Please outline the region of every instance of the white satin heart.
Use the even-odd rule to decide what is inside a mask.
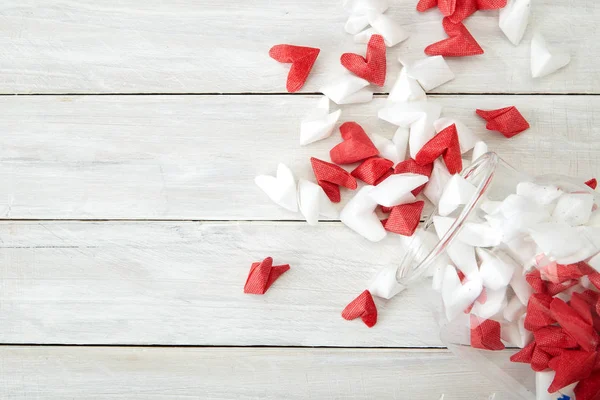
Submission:
[[[499,290],[507,287],[511,281],[514,271],[519,267],[507,256],[504,257],[500,254],[495,254],[483,248],[477,248],[476,253],[481,262],[479,270],[484,286],[492,290]]]
[[[428,101],[425,92],[416,79],[409,77],[406,68],[402,68],[396,81],[391,89],[387,99],[389,103],[419,101]]]
[[[341,222],[370,241],[377,242],[385,238],[387,233],[384,228],[375,211],[378,205],[370,196],[370,192],[376,187],[367,185],[362,188],[356,194],[346,205],[340,213],[340,218]]]
[[[379,150],[379,156],[389,160],[396,164],[406,159],[406,154],[408,146],[408,141],[409,131],[405,128],[399,127],[395,133],[392,140],[388,139],[376,134],[371,135],[371,139],[376,148]]]
[[[462,284],[461,283],[455,268],[451,265],[448,265],[445,270],[442,285],[442,297],[447,319],[451,321],[473,303],[481,293],[483,288],[481,280],[478,276],[474,275]]]
[[[397,205],[411,203],[417,199],[412,195],[411,191],[424,184],[428,181],[428,177],[424,175],[409,173],[403,173],[401,174],[395,174],[390,176],[370,191],[370,196],[377,204],[388,207],[392,207]]]
[[[529,21],[530,9],[531,5],[529,0],[509,0],[504,8],[499,11],[499,27],[510,41],[515,45],[519,44],[523,36]]]
[[[318,185],[312,182],[300,178],[297,191],[299,209],[302,214],[310,225],[315,225],[318,223],[320,215],[330,218],[336,218],[338,214],[334,206],[328,198],[322,188]]]
[[[408,33],[395,21],[391,18],[379,12],[373,11],[369,11],[366,15],[368,23],[371,27],[355,35],[354,39],[356,43],[368,43],[368,42],[373,34],[378,34],[382,36],[387,47],[392,47],[405,40],[409,37]]]
[[[570,61],[570,55],[565,52],[550,48],[541,34],[537,32],[533,35],[531,43],[531,73],[534,78],[543,77],[548,75],[566,66]]]
[[[277,169],[277,173],[276,177],[266,175],[262,175],[255,177],[255,182],[257,186],[267,194],[272,201],[284,208],[291,211],[296,212],[298,211],[296,182],[293,173],[287,166],[280,162]]]
[[[342,75],[329,84],[321,88],[321,92],[334,102],[339,105],[357,103],[363,103],[371,101],[373,97],[373,92],[367,88],[369,82],[363,79],[345,72]]]
[[[406,67],[408,76],[417,80],[423,89],[427,92],[445,83],[454,79],[455,77],[445,60],[442,56],[431,56],[409,64],[399,58],[399,62]]]
[[[446,216],[450,214],[462,205],[466,205],[469,201],[473,199],[478,189],[474,185],[467,181],[459,174],[455,174],[450,178],[439,199],[438,207],[438,211],[441,216]]]
[[[397,266],[391,265],[381,269],[375,276],[368,286],[368,289],[372,295],[386,299],[390,299],[406,288],[399,284],[396,278]]]

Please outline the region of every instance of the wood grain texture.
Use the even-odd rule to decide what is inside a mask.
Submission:
[[[92,0],[4,0],[0,6],[1,93],[149,93],[284,92],[288,67],[268,58],[268,50],[273,44],[288,43],[322,48],[321,54],[303,91],[314,92],[344,69],[338,59],[344,51],[364,54],[365,46],[353,43],[353,37],[344,32],[345,13],[340,1],[255,0],[249,3],[206,0],[182,0],[166,2],[162,0],[107,0],[100,2]],[[445,93],[517,92],[564,93],[598,93],[600,89],[600,73],[593,60],[600,55],[597,21],[600,17],[600,6],[594,1],[568,0],[539,0],[533,4],[531,23],[521,44],[515,48],[498,28],[497,12],[481,12],[467,20],[466,25],[487,53],[482,56],[448,60],[458,79],[437,89]],[[382,89],[387,92],[399,69],[398,55],[410,59],[424,58],[423,48],[446,37],[441,26],[441,14],[436,11],[416,13],[416,0],[392,1],[388,15],[411,32],[411,38],[388,51],[388,84]],[[534,28],[540,30],[550,42],[571,51],[572,62],[566,69],[546,78],[534,79],[530,76],[529,43]]]
[[[0,97],[3,116],[0,120],[0,181],[3,193],[0,197],[0,216],[6,219],[113,219],[249,220],[301,219],[300,215],[291,213],[273,204],[253,183],[257,174],[274,174],[279,162],[286,162],[299,177],[315,180],[308,160],[312,156],[328,160],[328,151],[341,140],[338,131],[329,139],[301,148],[298,143],[300,121],[318,102],[315,96],[34,96],[30,97]],[[556,96],[430,96],[430,101],[439,102],[444,108],[443,115],[459,118],[513,166],[533,175],[548,173],[561,173],[585,180],[600,175],[600,117],[596,111],[600,106],[600,98],[593,96]],[[476,108],[497,108],[515,104],[531,123],[531,129],[509,140],[498,133],[486,131],[485,122],[473,113]],[[395,126],[377,118],[377,110],[385,105],[385,98],[379,98],[367,104],[343,107],[342,120],[357,120],[368,132],[392,137]],[[343,192],[344,201],[351,197],[350,192]]]
[[[205,399],[217,400],[242,399],[278,400],[331,399],[349,400],[392,399],[437,400],[443,393],[448,400],[487,400],[496,392],[494,399],[505,400],[513,399],[502,392],[505,388],[491,383],[446,351],[298,349],[147,348],[49,347],[16,347],[0,347],[0,397],[7,400],[49,400],[78,399],[145,400],[150,398],[160,400]]]
[[[313,228],[299,222],[242,222],[238,223],[150,222],[1,222],[0,227],[0,327],[0,343],[226,345],[278,345],[376,347],[421,347],[442,346],[426,292],[419,290],[409,291],[389,301],[377,299],[379,323],[370,330],[359,320],[347,322],[340,317],[342,309],[366,287],[372,277],[380,268],[400,261],[405,252],[399,236],[390,236],[380,243],[374,244],[358,236],[339,223],[326,223]],[[251,263],[271,255],[276,263],[288,263],[293,268],[280,278],[264,296],[243,294],[243,288]]]

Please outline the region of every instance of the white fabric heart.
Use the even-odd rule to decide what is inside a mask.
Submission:
[[[485,319],[489,319],[502,312],[507,305],[506,292],[506,287],[496,290],[486,288],[485,293],[486,299],[484,303],[476,302],[475,303],[471,312],[473,314],[481,318]]]
[[[376,148],[379,150],[379,156],[387,159],[391,161],[395,164],[405,160],[408,146],[408,129],[399,127],[397,130],[392,140],[388,139],[376,134],[371,135],[371,139]]]
[[[406,288],[399,284],[396,278],[397,266],[392,265],[383,268],[378,272],[370,283],[368,289],[372,295],[386,299],[390,299]]]
[[[518,266],[508,257],[502,257],[500,254],[496,255],[485,249],[477,247],[476,252],[481,262],[479,270],[484,286],[492,290],[499,290],[508,286],[515,270]]]
[[[374,211],[378,205],[370,196],[370,192],[376,187],[367,185],[362,188],[356,194],[346,205],[340,213],[340,218],[341,222],[370,241],[377,242],[383,239],[387,234],[381,222]]]
[[[504,8],[499,11],[499,26],[507,38],[515,45],[519,44],[525,32],[529,20],[531,3],[530,5],[530,0],[509,0]]]
[[[370,196],[377,204],[388,207],[392,207],[397,205],[411,203],[417,199],[412,195],[411,191],[424,184],[428,181],[428,177],[424,175],[409,173],[403,173],[401,174],[395,174],[390,176],[370,191]]]
[[[566,193],[559,198],[552,215],[553,219],[559,222],[563,222],[571,226],[575,226],[587,224],[591,216],[594,202],[594,197],[592,194],[584,193]]]
[[[373,92],[367,88],[369,82],[364,79],[360,78],[349,73],[343,73],[340,77],[329,84],[321,88],[321,92],[338,105],[357,103],[363,103],[371,101],[373,97]]]
[[[543,77],[548,75],[566,66],[570,61],[570,55],[565,52],[550,48],[541,34],[537,32],[533,35],[531,43],[531,73],[534,78]]]
[[[409,64],[399,58],[399,62],[406,67],[408,76],[417,80],[423,89],[427,92],[445,83],[454,79],[455,77],[445,60],[442,56],[434,56],[432,57],[428,57]]]
[[[473,148],[472,157],[472,162],[474,162],[480,157],[486,153],[488,152],[488,147],[486,143],[482,141],[477,141],[479,142],[476,142]]]
[[[425,92],[416,79],[409,77],[406,68],[402,68],[397,79],[389,93],[387,100],[392,103],[399,102],[422,101],[426,101],[427,99]]]
[[[367,43],[373,34],[378,34],[382,36],[387,47],[392,47],[405,40],[409,37],[408,33],[396,22],[391,18],[379,12],[373,11],[369,11],[366,15],[368,23],[371,27],[355,35],[354,39],[356,43]]]
[[[438,211],[441,216],[447,216],[457,209],[459,206],[467,204],[475,195],[477,191],[477,188],[458,174],[454,174],[449,180],[442,193],[439,200]]]
[[[452,175],[448,171],[443,161],[439,159],[434,160],[432,172],[428,183],[423,191],[423,193],[434,205],[438,205],[441,196]]]
[[[335,126],[341,114],[341,110],[337,110],[331,113],[329,111],[329,97],[323,96],[319,101],[316,110],[314,110],[301,122],[300,137],[300,145],[306,145],[329,137],[333,132]]]
[[[509,344],[522,348],[528,345],[533,339],[533,333],[524,328],[524,321],[526,316],[522,315],[519,319],[513,322],[509,323],[502,324],[501,329],[501,339]]]
[[[481,280],[478,276],[474,275],[466,280],[463,284],[461,283],[456,270],[452,265],[448,265],[445,270],[442,285],[442,297],[447,319],[451,321],[473,303],[481,293],[483,288]]]
[[[456,127],[460,145],[461,153],[465,153],[472,149],[478,141],[477,136],[462,122],[456,119],[448,118],[443,117],[438,119],[434,122],[434,127],[437,133],[450,126],[454,124]],[[463,164],[463,169],[466,168]]]
[[[516,295],[511,298],[503,312],[503,316],[506,321],[511,322],[517,321],[526,311],[526,306],[522,304],[518,297]]]
[[[410,154],[413,159],[420,150],[435,134],[435,130],[432,123],[439,118],[441,111],[441,107],[435,103],[419,101],[420,102],[400,103],[394,103],[378,111],[378,117],[384,120],[400,127],[410,128],[409,141]]]
[[[273,202],[290,211],[296,212],[298,211],[296,182],[293,173],[287,166],[282,163],[278,165],[276,177],[266,175],[262,175],[255,177],[255,182],[258,187],[266,193]]]
[[[298,205],[300,211],[310,225],[317,225],[320,215],[330,218],[336,218],[338,214],[334,206],[328,198],[322,188],[318,185],[312,182],[302,179],[300,179],[298,183]]]

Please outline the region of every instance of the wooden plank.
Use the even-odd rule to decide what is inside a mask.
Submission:
[[[446,399],[461,400],[486,400],[496,392],[496,398],[511,399],[502,392],[507,388],[496,383],[492,383],[446,351],[374,350],[340,349],[177,348],[17,347],[0,347],[0,396],[8,400],[62,400],[67,398],[144,400],[150,398],[158,400],[197,399],[223,400],[228,399],[342,399],[346,400],[373,399],[395,399],[436,400],[444,393]]]
[[[300,219],[299,215],[288,212],[273,204],[253,183],[254,175],[274,173],[278,162],[286,162],[301,178],[314,179],[309,162],[311,156],[328,159],[328,150],[340,141],[339,132],[326,140],[304,147],[298,145],[299,120],[318,102],[315,96],[34,96],[30,97],[0,97],[3,116],[0,120],[0,185],[4,190],[0,200],[0,217],[15,219],[267,219]],[[583,180],[600,175],[600,116],[594,111],[600,107],[600,98],[592,96],[431,96],[430,101],[439,102],[444,108],[443,115],[460,118],[508,162],[530,174],[559,173],[578,177]],[[531,129],[509,140],[496,132],[486,131],[484,122],[473,113],[476,108],[495,108],[515,104],[532,124]],[[357,120],[369,132],[391,137],[396,127],[377,118],[377,110],[384,106],[385,98],[379,98],[368,104],[343,107],[342,120]],[[344,191],[344,201],[351,196]]]
[[[325,223],[313,228],[298,222],[249,222],[227,223],[163,222],[1,222],[0,227],[0,343],[224,345],[269,345],[387,347],[422,347],[441,346],[427,294],[422,290],[409,291],[389,301],[377,300],[380,322],[370,330],[360,320],[347,322],[340,315],[344,306],[365,289],[373,275],[382,267],[399,262],[405,253],[400,237],[391,235],[377,245],[363,239],[339,223]],[[263,296],[243,294],[243,288],[251,263],[271,255],[277,263],[289,263],[292,268]]]
[[[236,1],[229,4],[210,0],[183,0],[166,2],[162,0],[110,0],[99,2],[91,0],[70,1],[5,0],[0,7],[1,93],[144,93],[283,92],[288,68],[267,57],[269,48],[278,42],[321,47],[321,54],[304,90],[313,93],[343,70],[338,59],[344,51],[364,54],[365,46],[353,43],[353,37],[344,32],[345,13],[340,2],[283,0],[257,0],[249,4]],[[600,89],[600,73],[592,61],[600,55],[594,32],[600,11],[594,2],[575,0],[540,0],[533,5],[531,24],[521,44],[515,48],[498,28],[497,12],[481,12],[465,21],[468,28],[487,53],[482,56],[448,60],[457,76],[456,80],[439,88],[438,92],[450,93],[513,92],[574,93],[598,93]],[[388,51],[388,84],[382,89],[387,92],[400,69],[396,59],[400,55],[409,59],[424,58],[424,46],[448,37],[442,32],[440,12],[416,13],[416,0],[391,2],[388,14],[412,33],[412,38]],[[544,33],[551,44],[558,43],[571,52],[572,62],[565,70],[544,79],[532,79],[529,70],[529,45],[533,26]]]

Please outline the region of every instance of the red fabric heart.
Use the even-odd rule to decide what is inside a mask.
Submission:
[[[295,92],[301,89],[305,82],[320,52],[320,49],[286,44],[280,44],[272,47],[269,52],[270,57],[282,63],[292,63],[288,76],[286,86],[288,92]]]
[[[579,344],[559,326],[545,326],[535,331],[533,334],[537,346],[546,347],[557,347],[563,349],[576,348]]]
[[[569,304],[578,314],[587,325],[593,326],[594,322],[593,318],[591,305],[587,301],[585,297],[579,293],[574,292],[571,297]]]
[[[507,0],[476,0],[476,3],[478,10],[490,10],[503,8],[507,5]]]
[[[462,169],[462,161],[459,140],[455,124],[452,124],[441,131],[425,144],[417,154],[415,158],[416,163],[423,166],[433,163],[434,160],[440,156],[442,156],[448,170],[452,174],[459,173]]]
[[[551,262],[541,268],[541,269],[548,280],[555,283],[562,283],[574,279],[579,279],[584,276],[597,272],[585,262],[581,261],[581,262],[565,265],[554,262]]]
[[[593,273],[588,275],[588,278],[593,285],[598,289],[600,289],[600,273],[596,272]]]
[[[244,293],[251,294],[257,294],[261,295],[265,293],[274,282],[284,273],[290,269],[290,266],[286,264],[277,266],[272,266],[273,260],[271,257],[267,257],[262,262],[253,263],[252,265],[244,287]]]
[[[578,280],[570,280],[560,283],[547,282],[546,284],[547,292],[550,296],[554,296],[578,284]]]
[[[584,379],[590,376],[596,359],[596,352],[589,352],[578,350],[564,350],[560,355],[551,359],[548,366],[556,372],[554,379],[548,389],[548,393],[553,393],[562,388],[573,383]]]
[[[388,231],[396,233],[405,236],[412,236],[416,229],[420,221],[421,215],[424,205],[424,201],[418,201],[413,203],[400,205],[393,207],[391,212],[388,218],[384,224],[384,228]]]
[[[476,0],[456,0],[456,4],[454,13],[449,17],[452,22],[455,23],[461,22],[468,17],[477,11],[477,4]]]
[[[357,183],[355,178],[353,177],[346,171],[337,165],[320,160],[313,157],[310,160],[318,184],[321,186],[328,197],[332,202],[336,203],[340,202],[341,198],[339,186],[343,186],[354,191],[357,187]]]
[[[535,269],[535,270],[525,275],[525,278],[529,285],[531,286],[535,293],[547,293],[546,283],[541,278],[540,270]]]
[[[483,320],[471,313],[470,320],[470,329],[471,347],[476,348],[490,350],[503,350],[505,347],[501,340],[501,327],[499,322],[487,319]]]
[[[347,320],[352,320],[361,317],[362,320],[369,328],[375,325],[377,321],[377,309],[372,296],[368,290],[366,290],[346,306],[342,313],[342,317]]]
[[[597,372],[584,379],[579,382],[575,388],[574,392],[577,400],[600,400],[600,372]]]
[[[376,185],[393,173],[393,162],[384,158],[378,157],[372,157],[364,161],[351,172],[351,175],[358,179],[359,179],[370,185]]]
[[[392,211],[393,207],[389,207],[383,206],[380,205],[381,212],[388,214]]]
[[[440,11],[444,16],[448,16],[453,14],[455,12],[456,4],[456,0],[438,0],[438,7]]]
[[[417,11],[422,12],[437,6],[439,1],[435,0],[419,0],[418,4],[417,5]]]
[[[531,368],[535,371],[540,372],[546,370],[550,361],[553,357],[551,355],[536,345],[533,351],[531,363]]]
[[[417,164],[414,159],[410,158],[397,164],[394,170],[394,174],[409,173],[413,173],[417,174],[426,175],[429,179],[432,173],[433,167],[433,163],[422,165]],[[416,196],[425,188],[426,184],[423,184],[410,192],[415,196]]]
[[[379,86],[384,86],[386,75],[386,47],[382,35],[372,35],[367,46],[366,58],[354,53],[344,53],[341,57],[341,64],[347,69],[359,77]]]
[[[522,349],[510,357],[510,361],[512,362],[527,363],[531,363],[536,345],[535,341],[532,341],[526,346]]]
[[[581,348],[589,352],[595,350],[598,343],[599,338],[592,325],[586,322],[578,313],[578,312],[562,300],[558,298],[554,298],[550,305],[550,310],[552,318],[555,319],[564,330],[566,332],[577,341]]]
[[[597,182],[596,178],[593,178],[589,180],[584,183],[592,189],[595,190],[597,186]]]
[[[510,138],[527,129],[531,126],[529,124],[515,106],[510,106],[501,109],[493,110],[483,110],[477,109],[476,112],[480,117],[487,121],[486,129],[498,131],[502,133],[505,137]]]
[[[377,156],[380,153],[373,143],[360,125],[355,122],[346,122],[339,127],[343,141],[330,150],[330,157],[333,162],[337,164],[349,164],[364,160],[371,157]]]
[[[524,323],[524,327],[528,330],[533,332],[540,328],[553,324],[555,321],[550,311],[550,305],[553,299],[549,295],[541,293],[534,293],[529,299],[527,307],[527,312]]]
[[[441,55],[447,57],[459,57],[483,54],[483,50],[462,22],[454,23],[447,17],[443,19],[443,27],[449,38],[443,40],[432,44],[425,48],[425,53],[430,56]]]

